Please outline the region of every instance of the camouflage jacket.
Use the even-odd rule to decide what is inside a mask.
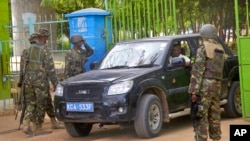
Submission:
[[[222,47],[218,46],[218,44],[209,41],[205,41],[206,43],[202,46],[199,48],[198,48],[195,61],[192,67],[190,82],[189,88],[188,92],[198,94],[201,88],[201,84],[204,78],[208,79],[221,80],[223,75],[224,59],[224,51]],[[212,54],[212,53],[208,53],[209,51],[204,45],[207,45],[214,46],[209,48],[215,48],[212,50],[209,50],[213,52],[213,53],[213,55],[208,57],[208,54]],[[217,53],[217,49],[219,50]]]
[[[86,50],[81,48],[79,49],[73,48],[69,50],[66,54],[65,59],[65,73],[64,71],[65,79],[67,79],[68,78],[84,72],[85,72],[85,68],[84,65],[87,61],[87,57],[91,56],[93,53],[93,49],[88,46],[85,45]]]
[[[32,44],[30,48],[28,49],[24,49],[21,56],[20,71],[21,78],[23,79],[24,83],[31,85],[44,87],[48,87],[49,85],[49,81],[51,81],[51,82],[54,87],[56,86],[58,82],[57,77],[55,72],[54,63],[53,59],[48,47],[44,45],[40,44]]]

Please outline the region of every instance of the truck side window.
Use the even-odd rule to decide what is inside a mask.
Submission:
[[[185,59],[186,65],[187,66],[191,65],[190,64],[190,47],[187,41],[183,40],[179,41],[175,41],[173,44],[172,50],[171,51],[170,62],[171,64],[171,59],[175,57],[181,57]]]

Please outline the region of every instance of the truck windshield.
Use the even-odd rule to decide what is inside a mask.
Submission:
[[[162,42],[154,42],[150,41],[152,42],[146,42],[130,43],[118,44],[112,48],[112,49],[103,60],[100,66],[100,69],[119,68],[127,68],[134,67],[147,66],[160,65],[162,61],[163,56],[167,43],[167,42],[160,41]]]

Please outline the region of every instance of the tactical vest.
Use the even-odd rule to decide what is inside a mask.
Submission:
[[[206,51],[207,57],[208,58],[206,64],[206,69],[204,74],[204,78],[211,79],[221,80],[223,76],[224,60],[224,52],[223,48],[219,45],[215,43],[212,43],[208,41],[204,43]]]
[[[44,46],[33,44],[32,44],[28,51],[27,62],[25,73],[25,83],[33,85],[41,85],[42,82],[45,77],[46,79],[46,75],[44,67],[41,66],[43,66],[44,54]]]

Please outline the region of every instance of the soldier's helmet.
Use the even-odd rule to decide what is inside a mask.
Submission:
[[[40,28],[39,31],[40,36],[44,36],[42,37],[46,36],[44,37],[50,36],[49,30],[45,28]]]
[[[206,24],[202,26],[200,30],[200,34],[202,37],[215,39],[217,36],[217,30],[214,25],[210,24]]]
[[[28,39],[31,44],[38,43],[39,42],[38,39],[40,36],[38,33],[35,33],[31,34],[29,39]]]
[[[73,44],[80,41],[84,41],[83,37],[82,36],[78,34],[75,34],[71,36],[70,42]]]

